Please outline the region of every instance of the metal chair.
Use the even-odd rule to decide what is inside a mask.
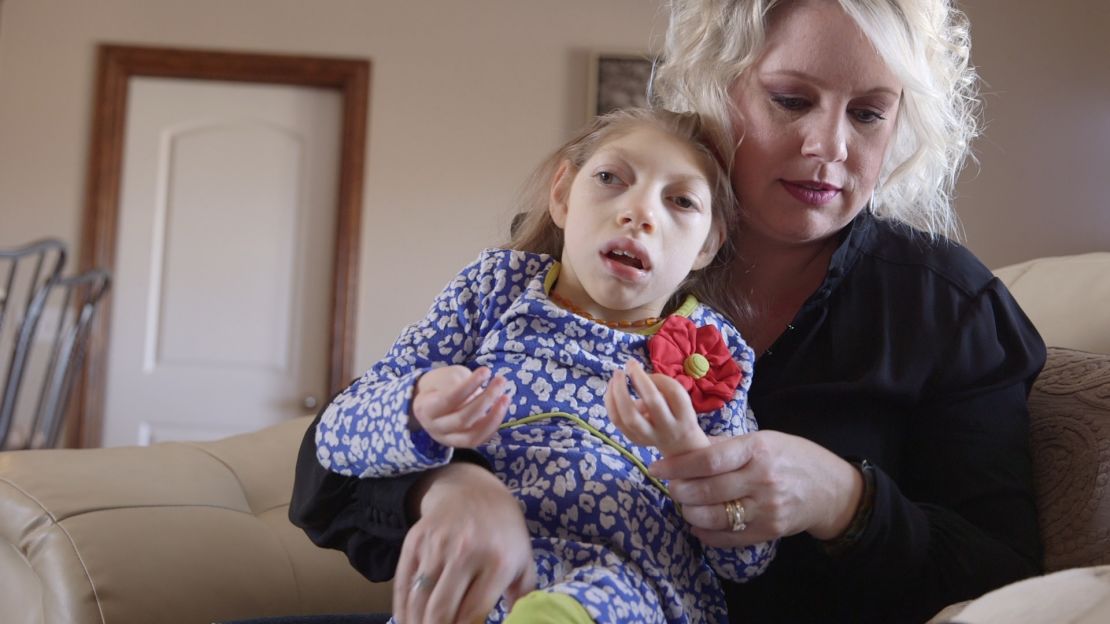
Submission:
[[[0,250],[0,327],[0,367],[3,363],[2,353],[10,350],[6,368],[0,377],[0,450],[51,448],[57,446],[73,385],[83,361],[92,319],[100,301],[109,288],[110,278],[106,271],[96,269],[74,276],[62,278],[62,273],[67,256],[65,243],[48,238],[11,250]],[[24,297],[22,306],[14,305],[21,293]]]

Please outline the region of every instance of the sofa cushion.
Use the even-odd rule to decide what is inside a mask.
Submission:
[[[996,276],[1006,285],[1048,345],[1110,354],[1110,315],[1106,312],[1110,303],[1110,252],[1096,252],[1071,256],[1039,258],[995,270]]]
[[[992,591],[975,600],[948,607],[929,622],[930,624],[1103,624],[1110,620],[1110,565],[1090,568],[1076,568],[1023,580]]]
[[[1045,569],[1050,572],[1071,567],[1110,564],[1110,498],[1107,491],[1110,478],[1110,356],[1058,348],[1049,348],[1047,362],[1030,395],[1031,429],[1031,444],[1038,509],[1045,550]]]

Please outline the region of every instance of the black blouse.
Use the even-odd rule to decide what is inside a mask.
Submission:
[[[785,333],[757,361],[749,399],[761,428],[803,436],[848,459],[868,459],[876,468],[875,509],[857,543],[833,557],[807,533],[783,539],[767,573],[744,584],[725,584],[733,622],[921,622],[951,603],[1040,572],[1042,557],[1031,480],[1026,397],[1046,358],[1042,339],[1003,285],[963,247],[862,213],[845,231],[823,284],[808,300]],[[318,545],[345,550],[352,564],[372,581],[391,578],[408,523],[403,499],[418,475],[361,481],[328,473],[316,463],[312,426],[301,448],[290,516]],[[461,453],[459,459],[477,461],[474,455]]]

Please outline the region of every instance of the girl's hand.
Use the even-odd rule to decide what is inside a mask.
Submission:
[[[502,376],[495,376],[483,390],[481,386],[490,376],[489,368],[481,367],[472,372],[464,366],[454,365],[433,369],[423,374],[417,382],[412,405],[414,422],[410,418],[410,425],[413,429],[422,428],[435,440],[441,444],[453,447],[474,448],[491,437],[504,418],[509,400],[505,394],[508,384]]]
[[[399,624],[443,623],[484,621],[503,594],[509,604],[536,588],[536,576],[530,538],[520,506],[497,477],[479,466],[463,463],[454,463],[429,473],[411,494],[419,503],[420,518],[406,535],[394,580],[392,605]]]
[[[834,539],[846,529],[860,502],[863,489],[863,477],[855,467],[818,444],[800,437],[773,431],[759,431],[730,438],[714,438],[709,446],[680,456],[666,457],[650,466],[651,475],[667,480],[671,497],[682,506],[682,514],[692,527],[694,533],[704,544],[714,547],[736,547],[805,532],[823,540]],[[743,505],[747,529],[733,533],[724,503],[735,500]]]
[[[605,398],[605,404],[611,420],[618,429],[634,442],[641,445],[657,447],[665,456],[677,455],[709,446],[709,440],[701,429],[689,395],[679,382],[663,374],[648,374],[639,362],[631,359],[626,366],[627,374],[640,398],[635,400],[628,391],[625,373],[621,371],[616,372],[609,382]]]

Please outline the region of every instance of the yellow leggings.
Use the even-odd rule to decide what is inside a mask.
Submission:
[[[505,624],[593,624],[593,621],[584,607],[572,597],[563,593],[538,591],[533,591],[516,601],[511,611],[505,620]]]

